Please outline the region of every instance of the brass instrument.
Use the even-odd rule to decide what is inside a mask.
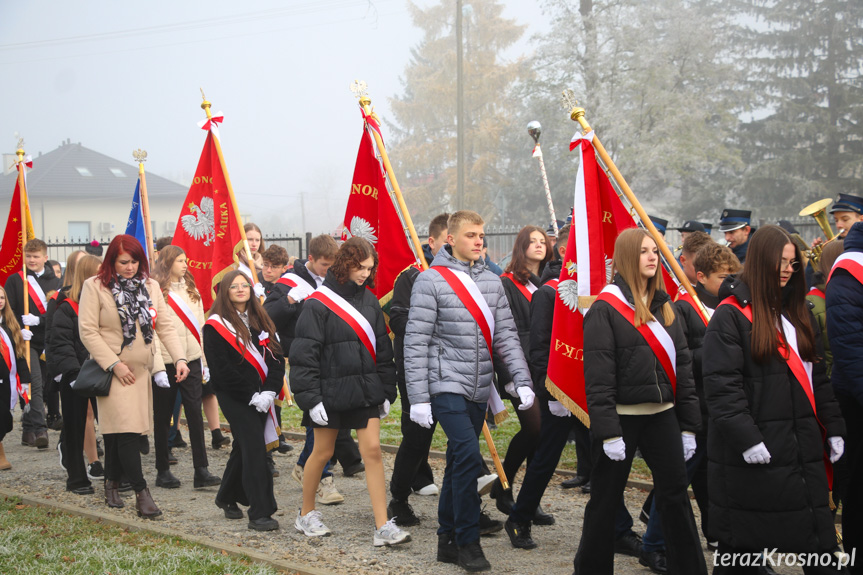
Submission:
[[[810,216],[814,218],[826,237],[827,241],[813,247],[804,254],[811,260],[814,269],[817,264],[824,246],[837,237],[830,225],[825,209],[833,203],[833,199],[827,198],[811,204],[803,209],[799,213],[800,216]]]

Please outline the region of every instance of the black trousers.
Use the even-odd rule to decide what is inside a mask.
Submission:
[[[589,429],[578,419],[573,417],[573,424],[572,431],[575,437],[577,461],[577,475],[587,477],[591,477],[592,467],[591,446]]]
[[[166,364],[166,371],[170,385],[170,388],[161,388],[153,381],[154,436],[156,467],[157,471],[165,471],[169,469],[168,454],[168,436],[173,410],[179,389],[181,396],[189,432],[189,442],[191,446],[194,467],[208,467],[204,435],[201,395],[202,385],[202,364],[200,359],[188,363],[190,373],[184,381],[179,383],[176,380],[176,368],[174,364]]]
[[[857,552],[856,566],[849,566],[849,572],[855,575],[863,574],[863,494],[861,490],[863,486],[863,406],[852,396],[839,392],[836,396],[846,423],[847,430],[844,456],[836,463],[844,463],[841,467],[843,473],[834,480],[834,496],[838,491],[842,504],[842,522],[843,544],[845,552],[851,554],[854,548]]]
[[[105,446],[105,477],[109,480],[119,482],[124,478],[128,480],[137,493],[148,487],[143,475],[139,446],[139,439],[141,435],[137,433],[117,433],[115,434],[103,434]]]
[[[249,506],[248,515],[250,520],[269,517],[278,510],[273,489],[273,479],[266,462],[266,447],[264,441],[264,431],[267,415],[259,412],[253,407],[237,401],[225,393],[217,392],[218,401],[222,411],[230,424],[233,437],[232,450],[225,468],[217,498],[222,503],[237,503]]]
[[[92,402],[95,413],[96,408],[95,398],[85,398],[73,391],[70,385],[77,373],[65,374],[58,385],[62,409],[63,423],[60,439],[62,446],[62,462],[67,472],[66,490],[70,490],[91,485],[90,481],[86,473],[86,464],[83,457],[84,440],[87,418],[88,405]]]
[[[520,424],[520,429],[511,439],[504,458],[502,465],[511,489],[515,477],[522,464],[526,461],[529,466],[535,454],[540,435],[541,423],[541,416],[540,409],[538,404],[543,402],[538,401],[529,409],[522,411],[517,408],[522,404],[519,398],[510,398]]]
[[[60,384],[47,376],[48,371],[46,362],[40,359],[40,367],[45,379],[43,393],[43,400],[49,416],[61,415],[61,410],[60,403],[61,399],[60,394]]]
[[[395,458],[390,485],[390,490],[393,498],[402,501],[407,501],[413,489],[420,489],[434,482],[433,473],[428,462],[428,457],[437,423],[435,422],[429,430],[410,420],[410,405],[405,382],[400,378],[398,382],[399,395],[402,409],[401,418],[402,440]]]
[[[601,439],[592,442],[593,465],[591,498],[586,507],[581,540],[574,561],[574,575],[611,575],[614,571],[614,551],[613,547],[615,515],[629,475],[635,451],[638,447],[653,474],[656,504],[662,515],[662,529],[667,541],[668,572],[692,575],[707,575],[706,566],[687,491],[687,480],[680,429],[674,410],[670,409],[654,415],[619,416],[627,454],[623,461],[611,461],[604,452]]]

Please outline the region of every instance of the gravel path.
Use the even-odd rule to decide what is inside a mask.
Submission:
[[[437,497],[411,496],[411,503],[423,523],[410,529],[414,541],[394,548],[375,548],[372,544],[373,520],[363,473],[345,479],[339,466],[336,471],[336,487],[346,496],[346,502],[336,506],[319,506],[325,522],[334,532],[330,537],[309,539],[297,532],[292,525],[301,499],[301,487],[290,475],[302,446],[301,442],[291,441],[294,451],[286,455],[275,454],[276,464],[282,475],[275,479],[275,495],[280,508],[276,516],[282,527],[278,532],[259,533],[246,529],[246,521],[228,521],[213,503],[217,488],[195,489],[191,486],[193,473],[190,448],[173,449],[180,463],[171,470],[183,483],[180,489],[155,488],[154,452],[142,457],[145,473],[154,499],[164,513],[159,525],[186,533],[257,550],[277,558],[299,562],[338,573],[367,574],[413,574],[448,575],[464,573],[460,568],[435,562]],[[568,574],[572,572],[572,561],[579,539],[584,507],[588,499],[579,489],[563,490],[558,486],[564,477],[555,476],[543,500],[543,508],[557,517],[556,526],[534,527],[533,535],[540,547],[530,551],[513,549],[504,531],[482,538],[483,548],[495,572],[509,574]],[[60,467],[56,447],[59,432],[50,431],[50,449],[42,450],[20,446],[20,427],[18,423],[3,443],[13,470],[0,472],[0,484],[9,489],[89,509],[120,514],[137,522],[133,497],[125,493],[126,508],[110,511],[104,503],[102,485],[95,485],[96,494],[88,496],[76,496],[65,491],[65,471]],[[615,573],[626,575],[650,573],[636,559],[617,555],[615,559]],[[211,473],[221,474],[230,451],[208,449]],[[635,518],[646,495],[641,491],[628,488],[624,498],[631,513]],[[430,459],[438,485],[443,475],[443,460]],[[487,509],[494,518],[503,520],[504,516],[494,508],[494,502],[486,497]],[[385,452],[384,461],[387,478],[391,475],[394,456]],[[636,532],[643,533],[643,524],[636,521]],[[712,552],[706,555],[708,566],[712,565]],[[788,568],[783,574],[800,572]]]

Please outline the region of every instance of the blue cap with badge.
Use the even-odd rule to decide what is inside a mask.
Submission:
[[[726,209],[722,212],[719,224],[719,228],[720,232],[724,232],[733,231],[750,225],[751,219],[751,210]]]
[[[664,235],[666,233],[668,224],[668,220],[664,219],[654,216],[648,216],[656,228],[660,233]]]
[[[829,211],[832,214],[836,212],[853,212],[859,214],[863,214],[863,198],[849,194],[840,193]]]

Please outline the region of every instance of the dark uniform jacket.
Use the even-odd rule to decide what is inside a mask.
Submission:
[[[286,299],[291,287],[285,284],[262,282],[266,291],[266,297],[263,306],[275,325],[279,336],[280,344],[286,356],[290,360],[290,352],[296,324],[304,305],[303,301],[291,303]],[[312,290],[317,284],[306,267],[305,261],[297,260],[293,268],[287,271],[298,275],[308,282]]]
[[[530,330],[527,356],[535,393],[540,398],[550,401],[555,399],[548,392],[546,386],[547,371],[550,351],[555,303],[557,295],[557,291],[547,284],[551,280],[560,278],[562,262],[558,260],[553,260],[547,263],[541,278],[542,287],[533,294],[530,307]]]
[[[501,277],[501,282],[515,322],[520,342],[526,359],[529,355],[530,345],[530,324],[531,304],[509,277]],[[500,388],[513,381],[505,363],[499,356],[495,353],[495,370]],[[542,285],[540,278],[532,273],[528,281],[538,288]],[[506,397],[502,392],[501,397]]]
[[[15,316],[22,328],[21,318],[24,309],[22,279],[18,272],[8,277],[5,286],[9,303],[15,312]],[[30,298],[28,313],[41,318],[40,325],[28,327],[33,334],[30,342],[31,348],[40,353],[45,349],[45,342],[47,306],[46,304],[46,314],[41,314],[35,303],[35,295],[31,293]],[[41,287],[47,298],[50,297],[50,292],[60,289],[61,283],[54,273],[53,267],[46,264],[42,275],[38,277],[28,269],[28,275],[33,276]]]
[[[853,397],[859,405],[863,405],[863,285],[848,271],[838,268],[832,275],[826,287],[826,315],[830,345],[833,355],[833,366],[831,374],[832,384],[837,393]],[[849,231],[844,242],[844,252],[863,252],[863,223],[855,223]]]
[[[61,374],[67,383],[75,380],[82,364],[89,355],[88,351],[81,341],[78,326],[78,315],[73,308],[66,292],[62,291],[58,294],[55,308],[52,315],[51,334],[46,352],[49,372],[55,376]]]

